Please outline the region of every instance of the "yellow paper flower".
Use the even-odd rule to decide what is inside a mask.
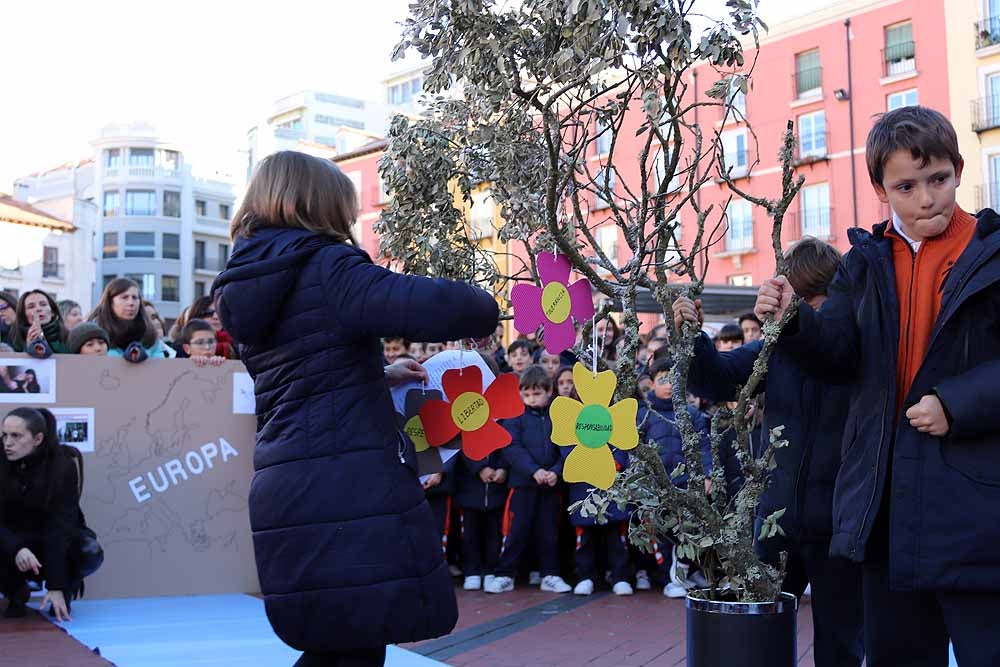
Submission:
[[[621,450],[628,450],[637,446],[639,438],[636,423],[638,404],[634,398],[628,398],[610,406],[617,383],[616,375],[610,370],[595,375],[580,363],[576,363],[573,369],[574,384],[581,400],[558,396],[551,405],[550,413],[553,425],[551,439],[559,446],[575,446],[565,461],[563,476],[567,482],[586,482],[605,490],[611,487],[616,475],[616,466],[609,444]]]

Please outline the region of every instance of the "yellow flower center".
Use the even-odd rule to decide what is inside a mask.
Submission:
[[[558,324],[563,322],[569,317],[571,308],[571,302],[570,295],[566,287],[560,283],[555,282],[547,284],[543,290],[541,302],[543,311],[547,319],[552,322]]]
[[[481,394],[474,392],[464,392],[452,404],[451,410],[454,422],[462,431],[475,431],[483,427],[489,419],[490,411],[488,403]]]

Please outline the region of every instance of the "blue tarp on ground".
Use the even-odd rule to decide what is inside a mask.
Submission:
[[[207,595],[202,596],[75,601],[72,606],[72,622],[58,624],[85,646],[99,649],[101,655],[121,667],[169,667],[203,665],[273,667],[290,667],[301,654],[282,643],[273,632],[267,620],[262,600],[248,595]],[[386,663],[387,667],[436,667],[444,664],[390,645]]]

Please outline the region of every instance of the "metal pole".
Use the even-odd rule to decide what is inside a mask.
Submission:
[[[854,119],[853,92],[851,58],[851,33],[850,31],[851,19],[847,18],[844,22],[845,28],[847,59],[849,120],[849,152],[851,173],[852,199],[853,227],[858,228],[858,219],[856,173],[856,158],[854,150]]]

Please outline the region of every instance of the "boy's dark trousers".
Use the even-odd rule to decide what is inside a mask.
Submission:
[[[542,577],[559,574],[557,546],[559,517],[561,505],[561,495],[555,487],[517,487],[510,490],[504,517],[504,537],[502,550],[495,574],[512,578],[516,576],[518,565],[529,543],[533,538],[538,556],[540,570]]]
[[[580,580],[599,581],[597,562],[597,544],[603,540],[606,548],[607,565],[611,572],[612,583],[631,580],[632,574],[628,550],[622,531],[628,527],[624,522],[610,522],[604,525],[586,526],[576,526],[576,544],[575,559],[577,575]]]
[[[782,587],[784,591],[800,597],[807,585],[811,585],[811,603],[813,623],[814,663],[817,667],[859,667],[864,656],[863,630],[864,626],[861,565],[848,560],[829,557],[829,540],[798,542],[789,549],[786,576]]]
[[[490,510],[462,509],[462,539],[462,563],[464,576],[482,576],[488,574],[493,574],[498,564],[501,546],[501,526],[503,513],[501,509]]]

